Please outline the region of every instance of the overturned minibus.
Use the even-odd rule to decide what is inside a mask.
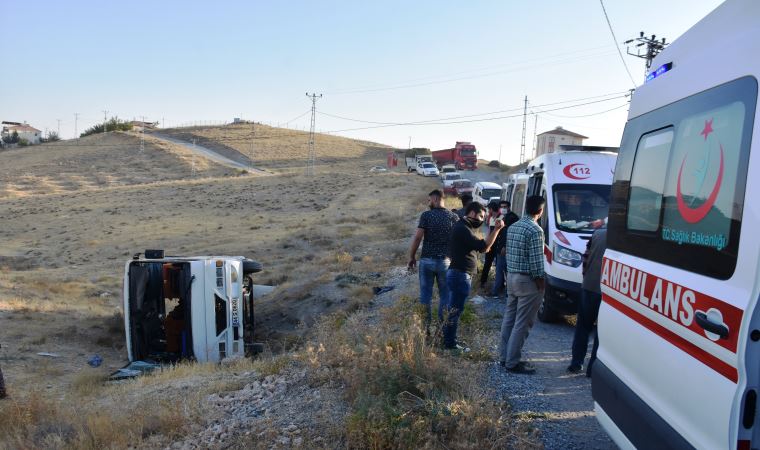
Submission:
[[[257,346],[253,341],[254,308],[252,274],[262,271],[262,264],[240,256],[165,256],[163,250],[147,250],[144,255],[138,254],[125,265],[123,296],[124,320],[129,361],[150,361],[161,363],[191,360],[202,362],[217,362],[227,358],[253,354]]]

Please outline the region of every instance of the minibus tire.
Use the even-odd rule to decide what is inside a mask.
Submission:
[[[545,294],[538,311],[538,318],[541,322],[548,323],[554,323],[558,321],[560,317],[556,310],[547,305],[546,295]]]

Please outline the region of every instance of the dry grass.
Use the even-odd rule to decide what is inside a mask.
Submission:
[[[513,420],[508,410],[490,400],[487,393],[473,379],[482,369],[474,362],[461,358],[455,359],[427,343],[419,315],[415,314],[416,302],[409,297],[401,297],[394,306],[386,308],[379,323],[370,325],[366,322],[373,319],[361,314],[335,316],[322,321],[317,343],[304,351],[303,357],[311,366],[316,378],[311,381],[318,384],[337,377],[346,387],[346,396],[353,410],[343,430],[348,448],[384,449],[389,448],[539,448],[534,435],[525,425]]]

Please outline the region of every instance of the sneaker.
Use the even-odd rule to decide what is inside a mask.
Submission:
[[[507,371],[512,373],[521,374],[534,374],[536,371],[536,369],[532,367],[528,367],[525,363],[526,362],[519,362],[518,364],[511,368],[506,368]]]
[[[470,352],[470,348],[466,347],[463,346],[458,343],[453,347],[446,347],[446,349],[450,351],[453,355],[459,355]]]
[[[580,365],[576,365],[572,364],[566,368],[567,372],[575,374],[580,373],[582,370],[582,366]]]

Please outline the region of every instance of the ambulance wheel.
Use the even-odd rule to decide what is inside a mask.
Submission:
[[[538,313],[538,318],[541,322],[548,323],[554,323],[558,321],[560,316],[555,310],[548,305],[546,297],[544,297],[539,308]]]

